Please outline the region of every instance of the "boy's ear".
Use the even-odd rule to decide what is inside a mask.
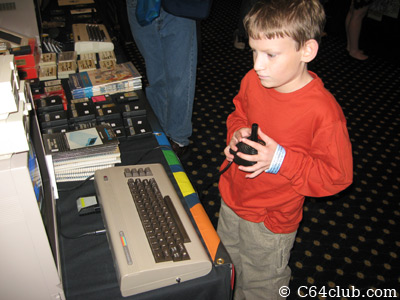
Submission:
[[[306,42],[303,46],[302,51],[302,58],[305,63],[311,62],[316,56],[318,52],[319,46],[318,42],[314,39],[311,39],[307,41]]]

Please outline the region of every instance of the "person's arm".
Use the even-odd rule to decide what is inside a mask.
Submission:
[[[244,92],[245,88],[245,81],[243,78],[239,92],[233,100],[235,106],[235,110],[228,116],[227,121],[227,146],[224,151],[226,157],[228,161],[233,161],[233,156],[229,150],[231,149],[237,151],[236,145],[241,139],[241,138],[250,136],[251,130],[248,125],[247,115],[243,107],[246,107],[247,99]]]
[[[345,122],[341,121],[331,125],[326,128],[319,129],[314,136],[309,154],[300,153],[289,148],[285,148],[286,154],[278,174],[285,177],[290,181],[293,188],[300,194],[306,196],[319,197],[333,195],[343,190],[351,184],[353,179],[353,165],[351,145]]]
[[[227,121],[227,145],[233,136],[235,132],[242,128],[251,127],[248,122],[246,109],[248,101],[247,97],[245,92],[248,84],[248,75],[246,75],[241,82],[240,89],[237,95],[234,97],[233,102],[235,106],[235,110],[228,116]]]

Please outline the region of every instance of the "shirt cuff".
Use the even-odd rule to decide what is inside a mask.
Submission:
[[[286,154],[286,152],[284,148],[278,144],[269,168],[264,172],[268,173],[277,174],[282,164]]]

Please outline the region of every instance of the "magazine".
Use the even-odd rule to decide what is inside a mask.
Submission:
[[[68,82],[73,98],[78,98],[83,96],[90,97],[107,93],[110,94],[135,89],[141,89],[142,87],[141,79],[142,77],[132,62],[124,62],[126,63],[117,64],[115,68],[111,70],[99,69],[77,73],[70,74]]]

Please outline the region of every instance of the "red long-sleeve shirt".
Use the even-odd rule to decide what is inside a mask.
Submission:
[[[235,110],[227,119],[227,143],[231,140],[234,132],[243,127],[251,128],[251,124],[257,123],[262,131],[286,149],[286,155],[278,174],[263,173],[253,179],[245,179],[245,172],[238,170],[237,165],[233,164],[220,178],[219,188],[224,202],[242,218],[254,222],[263,222],[268,229],[276,233],[288,233],[293,232],[297,229],[302,218],[303,204],[305,196],[318,197],[333,195],[343,190],[352,183],[353,173],[352,152],[344,115],[341,108],[331,93],[325,89],[321,80],[316,74],[309,72],[314,79],[303,88],[291,93],[280,93],[275,90],[263,87],[255,71],[251,70],[243,79],[238,95],[234,98]],[[226,166],[226,160],[220,169]]]

